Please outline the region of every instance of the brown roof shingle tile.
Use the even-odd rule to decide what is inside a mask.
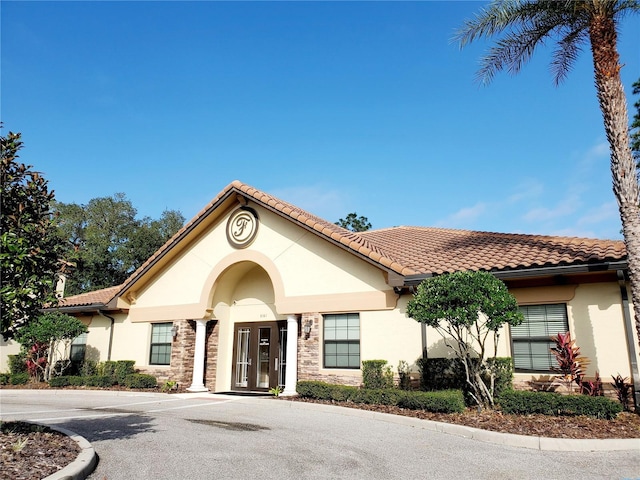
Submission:
[[[117,285],[119,286],[110,287],[103,289],[76,295],[62,298],[57,306],[61,307],[80,306],[103,305],[107,304],[116,297],[121,289],[122,285]]]
[[[622,260],[627,257],[623,241],[586,239],[584,238],[498,233],[423,227],[403,227],[361,232],[361,236],[396,258],[404,266],[422,274],[438,274],[462,270],[504,270],[569,265]]]

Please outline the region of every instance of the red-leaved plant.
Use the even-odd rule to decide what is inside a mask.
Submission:
[[[581,393],[591,396],[604,396],[604,390],[602,382],[598,371],[596,371],[595,378],[593,381],[580,381],[580,387]]]
[[[39,343],[35,343],[28,351],[28,356],[26,362],[27,370],[30,376],[36,379],[36,381],[41,381],[44,375],[44,372],[47,364],[48,346],[47,344]]]
[[[586,357],[581,356],[579,347],[575,345],[575,341],[571,339],[570,332],[560,333],[556,336],[550,338],[556,344],[550,349],[555,356],[558,366],[552,367],[553,371],[558,372],[557,381],[565,386],[569,392],[573,392],[573,383],[581,387],[583,378],[585,374],[589,361]]]
[[[628,382],[628,377],[623,377],[618,373],[617,377],[612,376],[613,382],[613,386],[616,391],[617,397],[622,405],[624,411],[630,411],[630,397],[632,390],[633,385]]]

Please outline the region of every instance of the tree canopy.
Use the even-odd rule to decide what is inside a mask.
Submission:
[[[1,171],[0,266],[2,273],[0,280],[1,306],[1,333],[5,339],[13,338],[18,330],[36,317],[44,303],[55,300],[54,291],[55,277],[60,265],[59,258],[60,250],[55,233],[55,225],[50,210],[50,206],[54,199],[54,192],[49,190],[47,180],[31,166],[20,163],[18,152],[22,147],[21,134],[11,132],[6,136],[1,136]]]
[[[69,356],[70,341],[88,331],[88,327],[75,317],[58,312],[46,312],[22,327],[15,335],[15,340],[20,343],[27,356],[27,367],[30,374],[34,377],[48,381],[53,374],[62,374],[71,363]]]
[[[372,226],[367,217],[359,216],[354,212],[348,214],[345,219],[341,218],[335,224],[354,232],[360,232],[369,230]]]
[[[137,211],[124,193],[117,193],[112,196],[95,198],[91,200],[85,205],[58,203],[54,205],[58,226],[57,235],[64,247],[65,259],[74,266],[67,278],[65,294],[70,295],[112,286],[120,284],[183,226],[185,220],[180,212],[173,210],[165,210],[160,219],[136,218]]]
[[[433,328],[441,334],[445,343],[463,363],[470,392],[478,404],[488,406],[493,405],[493,394],[494,372],[489,368],[489,382],[485,381],[486,358],[496,358],[500,329],[506,324],[517,326],[524,320],[514,297],[509,293],[505,284],[489,273],[465,271],[447,274],[425,279],[418,287],[413,299],[408,302],[407,313],[410,317]],[[488,339],[492,340],[493,351],[489,352]]]

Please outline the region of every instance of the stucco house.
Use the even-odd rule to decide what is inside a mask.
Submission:
[[[550,374],[549,336],[569,330],[591,363],[588,374],[594,376],[596,369],[605,381],[619,373],[638,382],[637,340],[626,280],[627,265],[624,244],[618,241],[481,232],[404,226],[354,233],[236,180],[227,187],[121,285],[63,299],[58,309],[77,316],[89,326],[89,333],[75,340],[76,350],[95,360],[135,360],[138,369],[164,379],[175,380],[192,391],[264,391],[279,384],[289,394],[294,394],[297,380],[314,379],[353,385],[361,382],[361,360],[385,359],[394,367],[401,359],[413,365],[425,353],[430,357],[451,356],[438,334],[406,316],[406,306],[415,286],[429,276],[461,270],[486,270],[503,280],[520,304],[526,320],[522,326],[502,332],[498,354],[513,357],[519,384]]]

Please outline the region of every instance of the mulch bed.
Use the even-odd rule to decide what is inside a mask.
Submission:
[[[49,428],[23,422],[3,422],[0,427],[0,475],[0,480],[39,480],[57,472],[76,459],[80,451],[77,443],[66,435]]]
[[[450,423],[505,433],[556,438],[577,439],[616,439],[640,438],[640,415],[626,412],[619,414],[615,420],[597,419],[586,416],[562,416],[554,417],[543,415],[513,415],[494,410],[484,410],[480,412],[476,409],[467,409],[464,413],[456,414],[433,413],[420,410],[413,410],[392,406],[357,404],[345,402],[318,401],[298,398],[293,400],[327,404],[418,418],[446,423]]]

